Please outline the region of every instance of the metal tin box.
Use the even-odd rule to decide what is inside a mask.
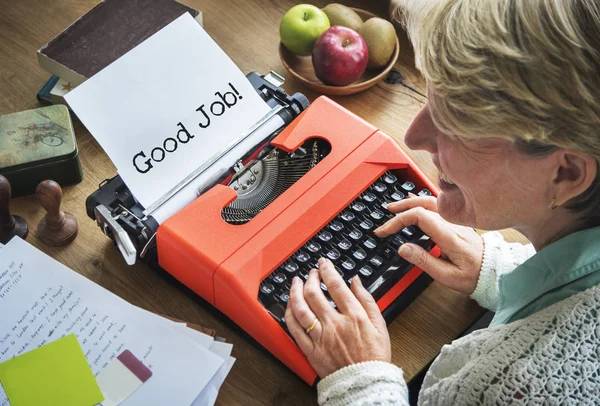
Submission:
[[[11,184],[13,196],[32,194],[39,183],[44,180],[51,179],[64,186],[79,183],[83,177],[73,128],[68,109],[63,105],[54,105],[0,116],[0,173],[6,177]]]

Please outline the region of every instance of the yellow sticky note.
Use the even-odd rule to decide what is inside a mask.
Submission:
[[[92,406],[104,400],[103,396],[75,334],[71,334],[0,364],[0,380],[8,397],[11,406]]]

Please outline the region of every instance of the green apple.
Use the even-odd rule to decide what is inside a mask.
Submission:
[[[289,9],[283,17],[280,26],[280,37],[281,41],[285,47],[295,54],[306,56],[311,55],[313,45],[323,32],[330,28],[330,23],[326,13],[314,5],[306,4],[300,4]]]

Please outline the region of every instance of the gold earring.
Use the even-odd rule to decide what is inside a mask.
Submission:
[[[553,198],[548,205],[548,208],[552,210],[554,210],[558,208],[559,207],[560,207],[559,205],[555,205],[556,200],[557,199]]]

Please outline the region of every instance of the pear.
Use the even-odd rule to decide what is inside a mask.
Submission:
[[[377,17],[373,17],[368,20],[359,28],[358,32],[364,39],[367,45],[369,55],[367,69],[377,69],[381,68],[387,64],[394,51],[396,43],[396,34],[394,26],[387,20]]]
[[[347,27],[357,31],[363,24],[361,17],[352,9],[343,5],[336,3],[330,3],[321,10],[326,14],[329,19],[331,26],[338,25]]]

